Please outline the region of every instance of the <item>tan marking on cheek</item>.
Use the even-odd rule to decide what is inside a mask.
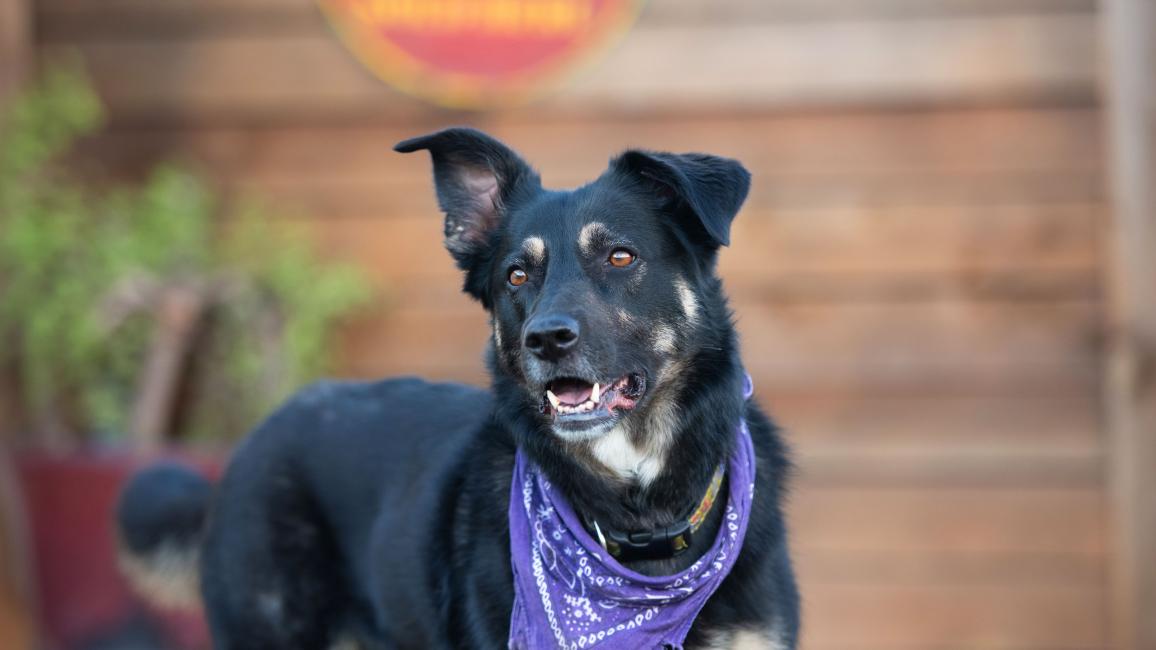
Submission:
[[[625,327],[630,327],[634,325],[634,318],[628,312],[623,309],[619,309],[616,313],[619,324]]]
[[[675,331],[668,325],[661,323],[654,330],[652,338],[653,349],[660,354],[670,354],[674,352],[675,348]]]
[[[680,303],[685,316],[690,324],[696,324],[699,313],[699,303],[696,296],[685,279],[680,276],[674,282],[675,287],[678,294]]]
[[[642,425],[638,430],[631,431],[633,445],[646,450],[649,456],[655,459],[656,473],[661,470],[669,450],[674,442],[679,423],[679,415],[680,411],[677,400],[684,386],[686,366],[683,362],[676,360],[668,360],[657,373],[651,404],[643,414],[644,418]]]
[[[585,255],[590,255],[591,251],[592,241],[595,235],[604,234],[608,233],[606,226],[600,222],[590,222],[583,226],[579,234],[578,240],[579,250]]]
[[[522,246],[523,250],[533,264],[539,265],[544,262],[546,253],[546,248],[544,240],[541,237],[533,236],[524,240]]]
[[[646,421],[646,445],[651,455],[658,459],[656,475],[664,463],[667,453],[673,443],[678,423],[679,409],[674,399],[674,391],[654,400]]]

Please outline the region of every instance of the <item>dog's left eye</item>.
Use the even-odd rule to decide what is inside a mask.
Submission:
[[[608,259],[609,263],[613,266],[619,268],[628,266],[634,262],[636,257],[631,251],[621,248],[619,248],[612,251]]]

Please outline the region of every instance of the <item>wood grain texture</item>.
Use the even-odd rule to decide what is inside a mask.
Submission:
[[[882,587],[878,585],[815,587],[808,596],[804,619],[808,647],[833,647],[852,648],[875,647],[908,650],[923,650],[948,641],[959,649],[1046,648],[1061,650],[1086,650],[1102,647],[1105,637],[1104,613],[1101,609],[1103,590],[1083,587],[976,587],[947,584],[907,587]]]
[[[1106,513],[1101,491],[1095,487],[1073,488],[972,488],[905,486],[891,488],[805,485],[792,494],[791,521],[798,534],[795,546],[800,549],[875,551],[933,551],[968,553],[1011,551],[1027,553],[1076,553],[1103,554],[1109,541],[1104,526]]]
[[[729,24],[709,26],[638,26],[606,59],[563,85],[553,96],[535,104],[531,110],[580,115],[593,109],[629,113],[700,109],[755,110],[769,108],[850,105],[893,105],[959,102],[1061,100],[1091,103],[1096,81],[1093,52],[1096,44],[1093,15],[1086,13],[1044,13],[894,20],[863,19],[822,23]],[[424,111],[414,100],[405,99],[366,72],[331,34],[319,27],[315,31],[180,38],[72,38],[44,45],[80,49],[113,115],[119,122],[242,123],[269,119],[332,123],[352,119],[417,116]]]
[[[1096,172],[1103,168],[1100,117],[1097,109],[1059,106],[1031,108],[946,108],[879,111],[771,112],[745,114],[731,111],[637,116],[602,114],[571,116],[542,111],[531,117],[516,113],[457,116],[463,124],[482,128],[510,145],[542,172],[544,182],[551,187],[586,181],[604,169],[610,157],[629,147],[679,151],[705,151],[740,159],[749,168],[774,176],[916,173],[997,173],[1004,174]],[[109,131],[86,143],[89,152],[117,165],[139,164],[173,150],[197,158],[228,174],[244,172],[257,178],[307,180],[306,175],[328,178],[355,176],[360,181],[429,183],[429,166],[391,150],[393,143],[443,124],[443,116],[429,115],[415,122],[350,122],[332,125],[281,124],[275,120],[254,126],[189,126],[158,129],[123,127]]]
[[[962,552],[939,550],[833,550],[797,548],[794,555],[796,568],[810,585],[891,585],[950,584],[984,586],[1045,586],[1103,588],[1106,568],[1103,554],[1074,551],[1052,552],[1048,553],[1007,551]]]

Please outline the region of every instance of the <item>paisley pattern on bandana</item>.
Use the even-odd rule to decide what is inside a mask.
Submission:
[[[571,649],[638,650],[669,647],[679,648],[702,607],[729,573],[740,551],[746,531],[754,489],[755,457],[748,427],[744,421],[737,428],[737,444],[727,467],[728,496],[722,524],[712,547],[688,569],[671,576],[648,577],[621,566],[586,532],[577,515],[541,471],[518,449],[512,485],[509,515],[515,596],[509,640],[511,650]],[[748,377],[746,395],[751,395]]]

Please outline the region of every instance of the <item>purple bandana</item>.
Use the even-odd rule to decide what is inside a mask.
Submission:
[[[509,640],[511,650],[571,649],[582,648],[645,650],[667,647],[679,649],[700,610],[729,573],[739,553],[747,527],[754,487],[755,458],[748,428],[744,420],[738,428],[738,442],[728,467],[728,496],[723,522],[713,546],[687,570],[672,576],[648,577],[621,566],[589,535],[570,506],[539,469],[519,449],[516,456],[509,512],[511,548],[515,593]],[[748,377],[745,392],[748,398],[751,391]]]

